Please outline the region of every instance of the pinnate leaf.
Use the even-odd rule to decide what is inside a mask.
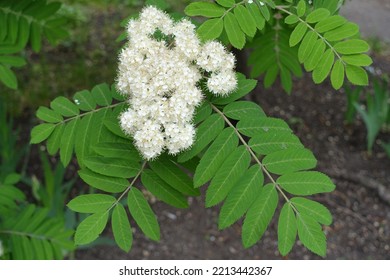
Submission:
[[[109,212],[101,212],[99,213],[95,213],[89,216],[80,223],[76,230],[75,237],[75,242],[77,245],[81,245],[90,243],[98,238],[106,226],[108,220]]]
[[[121,249],[126,252],[129,252],[132,246],[133,238],[132,232],[128,218],[126,212],[124,208],[121,204],[117,204],[114,209],[112,215],[112,228],[114,237],[116,242]]]
[[[55,125],[53,124],[48,124],[44,123],[46,124],[41,124],[39,125],[34,127],[31,132],[31,138],[30,143],[35,144],[39,143],[47,139],[55,129]]]
[[[206,2],[193,2],[186,7],[184,11],[186,15],[191,16],[198,16],[211,17],[209,18],[216,17],[220,17],[225,13],[225,9],[222,7],[214,3]]]
[[[288,254],[292,249],[296,239],[297,233],[297,223],[296,218],[294,212],[289,203],[285,203],[280,213],[278,224],[278,248],[280,253],[284,256]]]
[[[113,196],[102,194],[87,194],[85,195],[80,195],[70,201],[67,205],[70,209],[76,212],[83,213],[94,213],[103,212],[107,210],[110,206],[114,204],[116,200]]]
[[[309,216],[300,213],[297,217],[297,224],[298,234],[299,238],[305,247],[306,247],[313,252],[323,257],[326,255],[326,238],[324,233],[322,230],[321,225]]]
[[[329,210],[323,205],[315,201],[311,200],[301,197],[295,197],[291,199],[291,201],[298,211],[301,213],[311,217],[312,218],[316,221],[322,224],[326,225],[330,225],[332,222],[332,216]]]

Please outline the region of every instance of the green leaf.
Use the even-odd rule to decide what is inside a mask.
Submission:
[[[231,103],[224,107],[223,113],[228,117],[232,119],[239,120],[246,118],[250,118],[254,119],[266,116],[264,112],[261,108],[260,106],[253,102],[245,101],[237,101]]]
[[[142,160],[138,152],[131,142],[127,143],[107,142],[102,142],[104,143],[99,143],[93,146],[93,150],[98,154],[105,157],[111,157],[127,159],[131,161],[138,161]]]
[[[245,146],[240,146],[232,152],[222,164],[220,168],[212,180],[206,192],[206,207],[210,207],[215,205],[222,201],[227,195],[232,188],[240,178],[241,175],[248,169],[250,162],[251,157],[248,151]]]
[[[184,11],[186,15],[191,16],[202,16],[211,18],[214,17],[220,17],[224,15],[225,11],[226,10],[222,7],[213,3],[207,2],[195,2],[190,4],[186,7]]]
[[[92,96],[90,92],[87,90],[82,90],[84,91],[80,91],[75,94],[73,100],[80,110],[86,111],[90,111],[96,108],[96,104],[95,100]]]
[[[242,229],[242,239],[244,247],[248,248],[254,245],[261,238],[268,226],[273,216],[277,206],[278,202],[278,195],[275,188],[272,184],[268,184],[263,187],[261,192],[251,206],[248,211],[245,218]]]
[[[268,155],[263,159],[263,163],[266,168],[272,173],[280,175],[296,171],[310,169],[316,167],[317,161],[313,154],[310,150],[303,148],[291,148],[272,153]]]
[[[333,51],[329,48],[322,56],[320,61],[314,70],[312,76],[313,74],[313,81],[317,84],[323,82],[330,72],[334,63],[334,59],[335,59]]]
[[[235,222],[241,217],[243,216],[254,201],[260,194],[263,185],[264,177],[262,172],[259,166],[254,165],[243,174],[233,189],[228,195],[221,209],[219,217],[218,224],[219,229],[223,229],[229,226]]]
[[[267,22],[268,21],[269,21],[271,17],[270,12],[268,9],[268,7],[263,3],[261,2],[263,1],[256,1],[258,0],[255,1],[261,13]]]
[[[334,41],[338,41],[351,37],[355,35],[359,32],[359,26],[353,23],[349,22],[333,30],[329,31],[324,34],[324,38],[329,41],[334,42]]]
[[[255,5],[247,3],[246,2],[246,6],[248,10],[249,10],[252,15],[252,16],[254,19],[257,29],[262,30],[264,29],[265,25],[265,19],[261,13],[259,8]]]
[[[278,132],[276,133],[264,133],[260,135],[254,137],[250,139],[249,144],[252,149],[257,153],[262,155],[266,155],[282,150],[296,148],[304,148],[298,137],[293,134],[289,132]]]
[[[166,156],[160,156],[159,158],[153,161],[149,162],[151,169],[164,181],[170,186],[181,193],[187,195],[196,196],[201,194],[197,189],[194,189],[192,181],[187,174]]]
[[[57,123],[63,121],[63,117],[57,112],[50,109],[46,107],[40,106],[38,110],[37,111],[36,115],[39,119],[49,123]]]
[[[216,139],[207,150],[201,159],[199,163],[196,168],[194,176],[194,186],[199,187],[204,184],[211,179],[220,168],[222,164],[229,155],[235,150],[237,146],[239,141],[237,136],[233,128],[225,128],[219,135]]]
[[[283,89],[288,93],[290,94],[292,89],[292,80],[291,73],[287,68],[282,66],[281,68],[280,66],[280,77]]]
[[[372,64],[373,62],[371,58],[368,55],[364,54],[356,54],[352,55],[346,55],[342,56],[342,60],[348,64],[358,66],[368,66]]]
[[[105,84],[100,84],[94,87],[91,91],[93,97],[97,104],[101,106],[106,106],[111,105],[112,101],[112,98],[111,91],[108,85],[104,83]]]
[[[300,18],[301,17],[305,14],[306,10],[306,4],[304,0],[300,0],[298,3],[297,8],[297,14]]]
[[[323,205],[315,201],[300,197],[295,197],[290,200],[299,212],[312,218],[316,221],[322,224],[326,225],[330,225],[332,222],[332,216],[329,210]]]
[[[299,238],[305,247],[306,247],[311,251],[323,257],[326,255],[326,238],[319,223],[310,217],[302,214],[297,215],[297,222],[298,234]]]
[[[106,226],[108,220],[109,212],[103,212],[101,213],[96,213],[89,216],[80,223],[76,230],[75,237],[75,242],[77,245],[81,245],[90,243],[98,238],[103,231]]]
[[[54,155],[58,150],[60,148],[61,142],[62,137],[65,126],[63,125],[58,125],[54,130],[48,139],[46,144],[48,152],[50,155]]]
[[[335,188],[335,186],[328,176],[319,172],[315,171],[305,171],[301,172],[291,173],[283,175],[277,179],[277,183],[286,191],[294,195],[300,195],[305,196],[320,193],[332,192]]]
[[[132,232],[128,218],[126,212],[124,208],[121,204],[117,204],[113,211],[112,216],[112,229],[115,240],[117,244],[123,251],[128,252],[129,252],[132,246],[133,238]]]
[[[316,33],[312,31],[308,31],[299,47],[298,52],[298,58],[300,63],[301,63],[305,62],[310,55],[316,43],[317,39],[317,35]]]
[[[24,58],[16,56],[6,56],[0,55],[0,63],[13,67],[21,67],[26,65],[26,61]]]
[[[244,32],[242,31],[236,18],[231,12],[229,12],[225,15],[224,20],[224,25],[229,41],[232,45],[234,47],[238,49],[242,49],[244,47],[246,40]]]
[[[41,44],[42,38],[41,34],[42,34],[41,26],[37,22],[33,21],[31,22],[30,39],[31,46],[34,51],[35,52],[39,52],[41,49]]]
[[[129,186],[129,182],[126,179],[122,178],[112,177],[99,174],[91,171],[87,169],[83,169],[78,171],[79,176],[81,177],[83,181],[92,187],[93,187],[100,190],[111,193],[118,193],[122,192]]]
[[[334,89],[336,89],[336,90],[341,88],[344,82],[344,65],[342,61],[341,60],[337,60],[334,65],[331,74],[331,82]]]
[[[357,85],[365,86],[368,85],[368,76],[366,72],[362,67],[350,65],[346,65],[345,71],[346,69],[346,75],[349,81],[354,84]]]
[[[16,88],[17,90],[17,80],[15,75],[11,69],[1,64],[0,65],[0,81],[1,81],[8,87],[15,90]]]
[[[210,103],[206,101],[204,101],[201,105],[196,108],[194,119],[194,123],[197,124],[198,124],[203,121],[212,114],[212,109]]]
[[[66,117],[71,117],[75,116],[79,114],[79,110],[77,106],[69,100],[66,98],[62,96],[56,98],[50,103],[50,107],[55,111]]]
[[[130,178],[136,176],[140,169],[140,163],[120,158],[100,157],[92,156],[85,158],[85,165],[90,169],[95,172],[103,175],[116,177],[121,178]]]
[[[316,9],[309,14],[308,14],[306,18],[306,22],[311,23],[315,23],[324,20],[329,17],[330,13],[331,12],[327,9],[323,8],[320,8]]]
[[[279,73],[279,67],[276,63],[269,68],[268,69],[265,75],[264,80],[264,87],[267,88],[271,87],[274,83],[275,82],[277,77]]]
[[[224,127],[224,120],[217,114],[213,114],[206,119],[203,123],[201,123],[197,130],[195,143],[191,149],[181,154],[178,158],[178,162],[183,162],[187,161],[195,156],[201,152],[210,142],[214,140],[223,129]]]
[[[129,139],[129,138],[122,130],[119,123],[117,118],[104,118],[103,121],[104,126],[111,132],[113,133],[113,134],[125,139]]]
[[[293,14],[290,15],[285,18],[285,23],[287,24],[291,24],[289,25],[297,23],[299,21],[299,17]]]
[[[234,8],[234,15],[240,26],[242,31],[250,37],[254,37],[254,36],[256,32],[256,23],[254,19],[251,14],[244,6],[239,5]]]
[[[330,17],[329,17],[319,22],[315,25],[315,30],[320,33],[323,33],[328,31],[333,30],[345,24],[347,21],[345,18],[339,15],[335,15]]]
[[[212,18],[214,19],[209,19],[202,23],[202,25],[197,29],[197,33],[200,38],[204,42],[218,38],[221,34],[223,30],[223,22],[222,18]]]
[[[292,249],[296,239],[297,233],[297,223],[296,218],[294,212],[289,203],[285,203],[280,213],[278,224],[278,248],[281,255],[286,256]]]
[[[286,122],[280,119],[267,117],[263,117],[256,120],[244,119],[237,124],[237,128],[239,132],[247,136],[251,137],[256,136],[263,133],[272,133],[287,132],[291,132],[291,130]]]
[[[61,139],[60,150],[60,159],[64,166],[68,165],[72,157],[75,139],[76,134],[75,132],[77,127],[78,121],[78,119],[73,119],[73,120],[67,123],[64,129],[63,134]]]
[[[36,144],[41,142],[45,140],[51,135],[55,128],[55,125],[53,124],[48,124],[44,123],[46,124],[41,124],[37,126],[34,127],[31,132],[31,138],[30,143],[32,144]]]
[[[128,194],[128,200],[127,200],[130,213],[142,231],[147,236],[151,239],[156,241],[160,239],[160,229],[155,215],[143,195],[141,191],[133,187]]]
[[[215,97],[211,100],[213,104],[221,105],[225,105],[230,103],[245,96],[245,95],[249,93],[255,88],[257,84],[257,80],[251,79],[246,79],[244,75],[240,73],[237,73],[237,89],[226,97]]]
[[[308,58],[305,62],[304,65],[306,71],[313,71],[317,66],[320,62],[326,48],[326,45],[322,39],[318,39],[314,45],[313,44],[313,49]]]
[[[80,195],[70,201],[67,205],[71,210],[76,212],[83,213],[96,213],[103,212],[110,208],[114,204],[116,200],[113,196],[102,194],[88,194],[84,195]]]
[[[361,53],[366,52],[369,50],[369,45],[364,40],[356,39],[345,40],[347,41],[338,42],[338,43],[334,45],[334,48],[338,53],[343,54],[357,54]]]
[[[306,33],[307,29],[307,27],[306,23],[302,22],[300,22],[294,29],[290,36],[289,43],[290,46],[292,47],[298,44],[302,39]]]
[[[150,170],[145,170],[142,172],[141,179],[142,183],[146,189],[154,195],[158,199],[164,202],[177,208],[188,208],[188,203],[185,197],[180,193],[176,190],[171,187],[162,180],[157,174]]]
[[[234,6],[235,2],[234,0],[216,0],[216,2],[220,5],[224,7],[230,8],[230,7]]]

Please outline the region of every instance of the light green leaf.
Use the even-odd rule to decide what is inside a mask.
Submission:
[[[315,30],[320,33],[323,33],[337,28],[341,26],[347,22],[347,20],[343,17],[339,15],[335,15],[330,17],[329,17],[319,22],[315,25]]]
[[[176,190],[171,187],[162,180],[157,174],[150,170],[145,170],[142,172],[141,179],[142,183],[146,189],[154,195],[158,199],[168,204],[178,208],[188,208],[188,203],[185,197],[180,193]]]
[[[206,119],[203,123],[201,123],[197,130],[195,143],[191,149],[181,154],[178,158],[179,162],[183,162],[187,161],[195,156],[201,152],[205,148],[206,148],[209,143],[213,141],[224,128],[224,122],[222,118],[217,114],[213,114]]]
[[[284,204],[284,205],[280,213],[278,224],[278,248],[281,255],[286,256],[291,250],[295,242],[297,234],[297,223],[295,215],[293,210],[288,202]]]
[[[275,188],[272,184],[268,184],[263,187],[261,192],[256,199],[252,204],[247,213],[243,224],[242,231],[242,241],[245,248],[248,248],[254,245],[261,238],[268,226],[273,216],[277,206],[278,202],[278,195]]]
[[[323,8],[320,8],[316,9],[309,14],[308,14],[306,18],[306,22],[311,23],[315,23],[323,20],[329,17],[330,13],[331,12],[327,9]]]
[[[89,216],[80,223],[76,230],[75,237],[75,242],[77,245],[81,245],[90,243],[98,238],[103,231],[106,226],[108,220],[109,212],[102,212],[100,213],[96,213]]]
[[[222,201],[227,195],[231,189],[240,178],[241,175],[248,169],[250,162],[251,157],[248,151],[245,146],[240,146],[232,152],[222,164],[220,168],[212,180],[206,192],[206,207],[210,207],[215,205]]]
[[[47,150],[50,155],[54,155],[58,150],[60,146],[63,133],[65,126],[63,125],[58,125],[54,130],[47,140],[46,147],[47,145]]]
[[[246,39],[244,32],[242,31],[236,18],[231,12],[229,12],[225,15],[224,20],[224,25],[229,41],[232,45],[234,47],[238,49],[242,49],[245,45]]]
[[[317,35],[316,33],[312,31],[308,31],[299,47],[298,52],[298,58],[300,63],[301,63],[305,62],[310,55],[313,50],[314,46],[316,43],[317,39]]]
[[[97,85],[91,90],[92,96],[97,104],[101,106],[106,106],[111,105],[112,101],[112,96],[111,91],[108,85],[104,83],[105,84],[101,84]]]
[[[344,65],[342,61],[341,60],[337,60],[334,65],[331,74],[331,81],[333,88],[337,90],[341,88],[344,82]]]
[[[84,167],[84,157],[91,154],[91,138],[95,137],[91,135],[97,132],[95,132],[93,128],[93,117],[95,117],[91,114],[88,114],[81,119],[78,124],[77,130],[78,132],[75,136],[75,151],[79,165],[80,167]]]
[[[371,58],[368,55],[364,54],[356,54],[352,55],[346,55],[342,56],[342,60],[348,64],[358,66],[368,66],[372,64],[373,62]]]
[[[346,41],[338,42],[338,43],[334,45],[334,48],[338,53],[343,54],[357,54],[361,53],[366,52],[370,49],[368,43],[363,40],[357,39],[351,39]]]
[[[223,22],[222,18],[212,18],[214,19],[209,19],[202,23],[202,25],[197,29],[197,33],[200,38],[204,42],[218,38],[221,34],[223,30]]]
[[[131,142],[127,143],[109,142],[102,142],[104,143],[99,143],[93,146],[93,150],[98,154],[105,157],[111,157],[127,159],[131,161],[138,161],[142,160],[138,152]]]
[[[248,10],[249,10],[252,15],[252,16],[254,19],[257,29],[262,30],[264,29],[265,25],[265,19],[261,13],[259,8],[255,5],[247,3],[246,2],[246,6]]]
[[[123,251],[128,252],[129,252],[132,246],[133,238],[132,232],[128,218],[126,212],[124,208],[121,204],[117,204],[113,211],[112,216],[112,229],[114,237],[115,240],[117,244]]]
[[[88,194],[84,195],[80,195],[70,201],[67,205],[71,210],[76,212],[83,213],[97,213],[106,211],[109,208],[114,204],[116,200],[113,196],[102,194]]]
[[[349,81],[354,84],[357,85],[365,86],[368,85],[368,77],[367,73],[362,67],[350,65],[346,65],[345,71],[346,69],[346,75]]]
[[[50,103],[50,107],[55,111],[66,117],[71,117],[75,116],[79,114],[79,110],[77,106],[68,99],[62,96],[56,98]]]
[[[231,7],[235,4],[235,1],[233,0],[216,0],[216,2],[220,5],[224,7],[230,8]]]
[[[320,61],[322,56],[323,56],[326,46],[323,40],[319,38],[313,46],[313,49],[310,54],[308,58],[304,63],[305,70],[308,71],[312,71],[316,68]]]
[[[200,195],[200,192],[194,188],[191,178],[180,168],[166,156],[160,156],[159,158],[153,161],[149,162],[151,169],[164,181],[170,186],[181,193],[187,195],[196,196]]]
[[[90,92],[87,90],[82,90],[84,91],[80,91],[75,94],[73,100],[80,110],[86,111],[90,111],[96,108],[96,104],[95,100],[92,96]]]
[[[297,8],[297,14],[300,18],[301,17],[305,14],[306,10],[306,2],[304,0],[300,0],[298,3]]]
[[[65,126],[61,140],[60,149],[60,158],[63,165],[66,166],[68,165],[72,157],[75,139],[76,134],[75,132],[78,125],[78,119],[74,119],[69,122]]]
[[[305,196],[320,193],[332,192],[335,188],[334,184],[329,177],[322,173],[315,171],[305,171],[301,172],[291,173],[283,175],[277,179],[277,183],[286,191],[294,195],[300,195]]]
[[[193,2],[186,7],[184,11],[186,15],[191,16],[202,16],[211,18],[214,17],[219,17],[223,16],[226,10],[222,7],[214,3],[206,2]]]
[[[310,150],[303,148],[291,148],[275,152],[268,155],[263,159],[263,164],[270,172],[278,175],[296,171],[310,169],[316,167],[317,161],[313,154]]]
[[[297,222],[298,234],[299,238],[305,247],[306,247],[311,251],[323,257],[326,255],[326,238],[324,233],[321,228],[320,224],[310,217],[302,214],[297,215]]]
[[[90,169],[95,172],[103,175],[116,177],[121,178],[129,178],[133,177],[137,174],[140,169],[140,165],[139,162],[127,160],[125,159],[119,158],[101,157],[92,156],[85,158],[84,164]]]
[[[260,118],[266,116],[264,112],[261,108],[260,106],[253,102],[245,101],[237,101],[231,103],[224,107],[223,112],[226,116],[232,119],[236,120],[240,120],[245,118],[254,119]]]
[[[229,155],[235,150],[237,146],[239,141],[237,136],[233,128],[225,128],[219,135],[216,139],[207,150],[201,159],[199,163],[196,168],[194,176],[194,186],[199,187],[204,184],[211,179],[220,168],[222,164]]]
[[[221,209],[219,217],[218,224],[219,229],[223,229],[229,226],[235,222],[241,217],[243,216],[254,201],[260,194],[263,185],[264,177],[262,172],[259,166],[254,165],[244,173],[235,185],[232,190],[228,195]]]
[[[0,81],[1,81],[8,87],[15,90],[16,88],[17,90],[17,80],[15,75],[11,69],[10,71],[10,68],[0,64]]]
[[[267,117],[263,117],[256,120],[242,119],[237,125],[237,129],[243,134],[251,137],[256,136],[263,133],[272,133],[287,132],[291,132],[291,130],[286,122],[280,119]]]
[[[297,23],[299,21],[299,17],[297,15],[293,14],[290,15],[285,18],[285,23],[290,25],[293,24]]]
[[[334,63],[334,59],[335,59],[333,51],[329,48],[322,56],[320,61],[314,70],[312,75],[314,83],[318,84],[324,81],[325,79],[329,74],[331,70]]]
[[[302,22],[300,22],[294,29],[290,36],[289,43],[290,47],[292,47],[298,44],[302,39],[306,33],[307,29],[307,27],[306,23]]]
[[[244,6],[239,5],[234,8],[234,15],[240,26],[242,31],[250,37],[254,37],[255,34],[257,29],[256,28],[256,23],[254,19],[251,14]]]
[[[315,201],[311,200],[301,197],[295,197],[290,200],[299,212],[312,218],[316,221],[322,224],[326,225],[330,225],[332,222],[332,216],[329,210],[323,205]]]
[[[57,123],[63,121],[63,117],[59,113],[52,110],[46,107],[40,106],[38,110],[37,111],[36,116],[40,119],[46,122],[51,123]]]
[[[128,194],[128,200],[127,200],[130,213],[132,217],[133,217],[137,224],[146,236],[153,240],[158,241],[160,238],[160,230],[158,222],[155,215],[153,211],[150,207],[147,201],[144,197],[141,191],[133,187]]]
[[[329,41],[334,42],[334,41],[338,41],[351,37],[355,35],[359,32],[359,26],[353,23],[349,22],[333,30],[329,31],[324,34],[324,38]]]
[[[30,143],[32,144],[36,144],[41,142],[45,140],[51,135],[55,128],[55,125],[53,124],[48,124],[44,123],[46,124],[41,124],[34,127],[31,132],[31,138]]]
[[[268,5],[266,5],[260,1],[256,0],[255,2],[258,6],[259,9],[261,13],[267,22],[268,21],[269,21],[271,17],[270,12],[267,6]]]
[[[252,149],[257,153],[261,155],[267,155],[277,151],[294,148],[304,148],[298,137],[293,134],[289,132],[278,132],[276,133],[264,133],[254,137],[250,139],[249,144]]]
[[[90,186],[103,191],[111,193],[118,193],[122,192],[129,186],[129,182],[126,179],[122,178],[112,177],[99,174],[91,171],[87,169],[83,169],[78,171],[78,173],[82,180]]]

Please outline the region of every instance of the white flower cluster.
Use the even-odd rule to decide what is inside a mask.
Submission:
[[[120,124],[124,132],[132,136],[135,144],[145,159],[153,159],[166,150],[171,154],[175,154],[190,147],[194,140],[195,130],[191,122],[196,107],[201,103],[203,96],[198,86],[203,74],[208,75],[207,86],[210,91],[217,95],[226,95],[235,89],[237,82],[234,70],[235,58],[220,43],[213,41],[208,42],[202,45],[196,35],[195,26],[189,21],[185,19],[175,23],[167,14],[154,7],[150,6],[143,9],[137,20],[130,20],[127,29],[129,37],[129,45],[123,49],[119,57],[119,68],[117,82],[117,86],[120,92],[128,97],[129,109],[120,116]],[[157,39],[158,35],[163,38]]]

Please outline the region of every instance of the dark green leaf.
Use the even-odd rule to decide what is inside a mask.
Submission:
[[[98,105],[102,106],[106,106],[111,105],[112,101],[112,98],[111,91],[108,85],[106,84],[100,84],[96,86],[91,90],[92,96]]]
[[[102,194],[88,194],[84,195],[80,195],[70,201],[67,205],[70,209],[76,212],[83,213],[95,213],[104,212],[108,209],[114,204],[116,200],[113,196]]]
[[[278,246],[280,253],[284,256],[288,254],[291,250],[295,242],[297,233],[297,224],[295,215],[293,210],[288,202],[284,204],[284,205],[280,213],[278,224]]]
[[[87,244],[90,243],[98,238],[98,237],[102,232],[106,226],[108,219],[108,212],[104,212],[100,213],[96,213],[89,216],[80,223],[76,230],[75,237],[75,243],[79,245]]]
[[[223,111],[226,116],[232,119],[239,120],[246,118],[253,119],[264,117],[266,116],[264,112],[261,108],[260,106],[253,102],[245,101],[238,101],[230,103],[226,106],[225,106]]]
[[[140,168],[140,164],[136,161],[132,161],[119,158],[101,157],[86,157],[85,160],[85,165],[90,169],[95,172],[103,175],[116,177],[121,178],[130,178],[135,176],[139,172]]]
[[[10,71],[10,68],[0,64],[0,81],[1,81],[8,87],[15,90],[16,88],[17,90],[17,80],[15,75],[11,69]]]
[[[78,122],[78,119],[73,119],[73,120],[67,123],[64,129],[63,134],[61,139],[60,150],[60,159],[64,166],[68,165],[72,157],[75,139],[77,126]]]
[[[36,144],[41,142],[47,139],[55,129],[55,125],[53,124],[41,124],[34,127],[31,132],[31,138],[30,143],[32,144]]]

